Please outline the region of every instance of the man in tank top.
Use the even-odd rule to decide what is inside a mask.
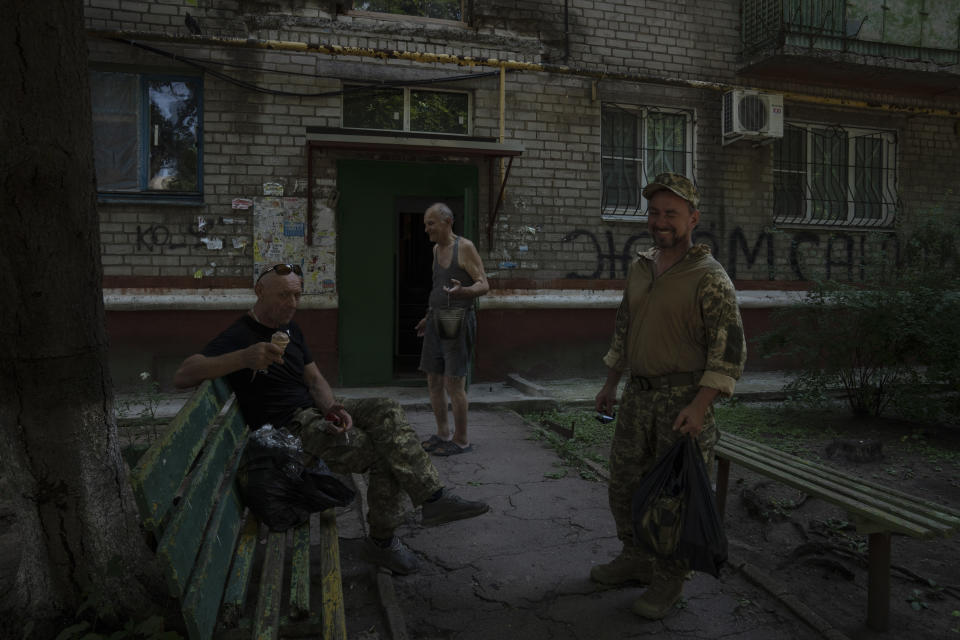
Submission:
[[[435,202],[424,213],[425,232],[435,245],[433,249],[433,277],[427,312],[416,326],[417,333],[424,338],[419,369],[427,374],[429,394],[437,425],[437,433],[422,443],[424,449],[436,455],[446,456],[469,452],[472,448],[467,430],[468,404],[465,387],[465,378],[476,334],[476,316],[474,299],[487,293],[489,288],[482,261],[474,243],[453,233],[453,213],[447,205]],[[447,396],[453,409],[454,430],[451,436],[448,420]],[[456,321],[456,310],[462,310],[462,320]]]

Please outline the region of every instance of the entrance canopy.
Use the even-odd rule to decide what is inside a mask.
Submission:
[[[492,247],[492,233],[500,207],[514,157],[521,155],[525,149],[519,142],[499,142],[490,138],[406,134],[402,135],[370,133],[360,134],[339,129],[319,127],[307,127],[306,140],[308,179],[307,202],[308,208],[306,238],[307,245],[312,243],[312,226],[313,212],[312,199],[314,179],[313,168],[313,149],[338,149],[409,152],[416,154],[445,155],[471,157],[507,158],[508,162],[501,178],[495,176],[494,163],[490,162],[490,209],[487,222],[487,244]]]

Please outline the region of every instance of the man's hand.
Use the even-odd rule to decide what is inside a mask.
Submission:
[[[697,438],[703,429],[705,413],[693,404],[683,408],[679,413],[672,427],[674,431],[678,431],[682,434],[688,434],[695,438]]]
[[[691,403],[680,411],[673,425],[673,430],[678,431],[682,434],[689,434],[694,437],[698,437],[703,429],[706,414],[715,399],[720,394],[719,390],[708,387],[701,386],[697,394]]]
[[[616,383],[611,388],[609,384],[605,384],[598,393],[595,398],[595,410],[606,415],[614,416],[614,407],[617,401],[616,395],[617,387]]]
[[[250,346],[243,350],[243,360],[245,367],[255,371],[267,369],[271,363],[281,364],[283,361],[282,356],[284,352],[280,347],[269,342],[259,342]]]
[[[423,337],[425,334],[425,329],[427,321],[427,316],[424,316],[417,324],[415,328],[417,337]]]
[[[470,297],[468,290],[463,287],[461,281],[451,278],[449,286],[444,286],[443,289],[448,295],[455,298],[460,297]]]
[[[342,405],[336,404],[326,411],[325,418],[327,421],[327,428],[328,432],[336,434],[343,433],[353,428],[353,422],[352,417],[345,409]]]

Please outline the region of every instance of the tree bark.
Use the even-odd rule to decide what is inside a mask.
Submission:
[[[101,283],[102,273],[93,161],[91,112],[82,3],[65,0],[39,4],[25,0],[7,1],[0,27],[0,207],[3,226],[0,235],[0,413],[0,501],[10,499],[6,508],[0,503],[0,534],[7,526],[19,543],[16,556],[0,563],[16,572],[0,578],[0,611],[18,623],[5,629],[34,627],[34,637],[43,637],[54,621],[69,618],[87,601],[100,618],[144,615],[151,601],[143,585],[155,586],[155,564],[144,543],[121,456],[113,407],[112,381],[107,366],[107,344]]]

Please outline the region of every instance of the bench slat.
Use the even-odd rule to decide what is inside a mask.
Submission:
[[[319,523],[318,531],[319,537],[321,582],[323,638],[327,640],[346,640],[347,636],[341,575],[340,558],[335,510],[331,508],[316,515]]]
[[[841,475],[830,469],[809,463],[792,455],[734,437],[730,438],[725,434],[716,447],[716,454],[758,472],[800,489],[810,494],[835,503],[869,521],[883,523],[891,531],[922,538],[949,534],[960,522],[948,514],[941,508],[931,512],[919,512],[910,509],[914,505],[892,504],[886,495],[871,494],[872,488],[863,486],[859,480],[851,476],[842,479],[855,486],[849,486],[832,479]],[[892,509],[900,511],[900,515],[888,512]]]
[[[780,462],[771,462],[769,458],[757,459],[725,448],[721,450],[718,445],[716,451],[717,455],[725,457],[738,464],[801,490],[808,494],[831,502],[869,521],[880,522],[886,526],[887,530],[920,538],[930,537],[934,534],[929,527],[918,524],[885,512],[881,509],[867,505],[855,495],[851,496],[841,487],[839,491],[817,478],[812,482],[803,478],[803,472]]]
[[[259,522],[255,516],[249,514],[239,539],[235,553],[227,586],[224,593],[222,617],[225,627],[236,627],[242,616],[249,584],[252,575],[254,555],[256,550],[259,527]]]
[[[205,432],[232,393],[223,379],[202,383],[172,421],[166,432],[145,452],[131,473],[130,480],[144,526],[159,537],[162,523],[182,483],[203,445]]]
[[[220,605],[220,595],[227,580],[233,550],[239,533],[243,507],[233,481],[233,473],[223,489],[223,496],[211,521],[209,534],[204,541],[182,605],[183,616],[192,638],[210,638],[215,628]],[[231,470],[235,472],[239,457]]]
[[[296,620],[309,616],[310,610],[310,520],[308,520],[294,529],[293,534],[293,552],[291,562],[290,608],[290,617]]]
[[[960,514],[951,513],[941,505],[918,498],[885,485],[855,476],[846,472],[814,463],[756,442],[726,433],[722,437],[742,449],[755,451],[760,456],[778,457],[793,464],[797,464],[824,474],[826,478],[843,480],[845,483],[857,486],[865,493],[880,498],[888,504],[894,504],[914,512],[920,513],[922,507],[924,516],[937,521],[951,528],[950,532],[960,527]]]
[[[254,620],[254,630],[253,637],[257,640],[276,640],[278,627],[282,596],[282,584],[286,546],[286,532],[271,532],[268,537],[263,565],[261,572],[258,600]]]
[[[191,479],[189,489],[182,498],[178,509],[171,518],[160,541],[156,552],[163,568],[172,594],[179,599],[183,596],[199,549],[218,496],[217,492],[230,459],[236,453],[246,428],[238,408],[235,403],[228,412],[222,425],[212,437]]]

